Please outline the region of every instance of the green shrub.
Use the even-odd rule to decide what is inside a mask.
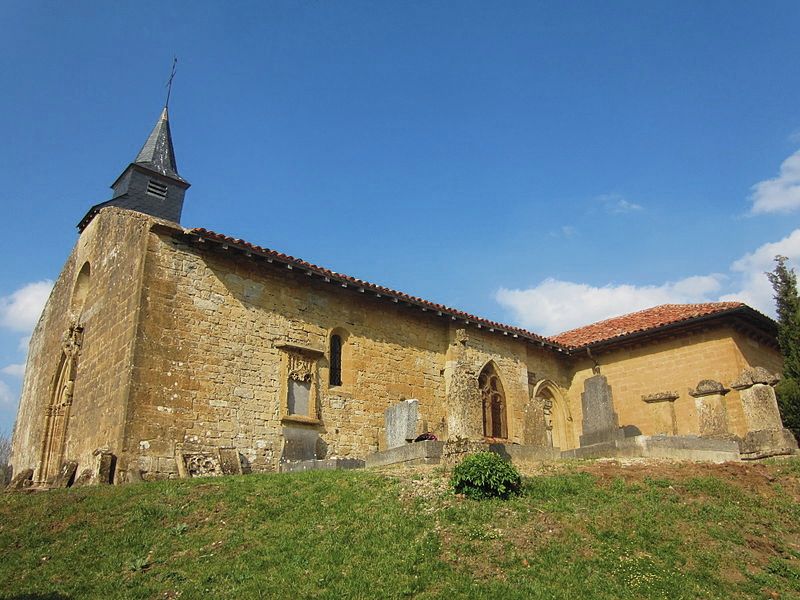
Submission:
[[[515,467],[497,454],[492,452],[480,452],[467,457],[455,468],[451,479],[451,483],[456,493],[460,493],[470,498],[480,500],[494,497],[505,499],[512,495],[518,494],[521,487],[521,475]]]

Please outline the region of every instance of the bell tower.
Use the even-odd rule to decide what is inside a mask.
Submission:
[[[107,206],[116,206],[140,212],[178,223],[180,222],[185,193],[191,184],[178,174],[169,122],[168,107],[165,106],[156,124],[133,162],[129,164],[112,185],[113,193],[112,199],[94,206],[90,209],[78,225],[78,229],[82,232],[99,210]]]

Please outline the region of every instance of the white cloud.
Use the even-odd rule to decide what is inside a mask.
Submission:
[[[643,207],[640,205],[629,201],[619,194],[605,194],[598,197],[598,199],[603,205],[604,210],[610,214],[621,214],[642,211]]]
[[[12,406],[17,403],[17,399],[13,392],[7,384],[0,379],[0,406]]]
[[[527,289],[500,288],[495,295],[496,300],[512,313],[514,321],[522,326],[537,332],[549,335],[619,315],[666,303],[689,303],[719,301],[740,301],[771,316],[775,314],[773,291],[765,272],[774,270],[774,256],[779,255],[787,256],[790,267],[800,270],[800,229],[796,229],[791,234],[779,241],[766,243],[732,263],[729,268],[730,273],[695,276],[659,285],[611,284],[604,286],[592,286],[588,284],[549,279]],[[739,290],[732,293],[722,293],[731,289]],[[727,289],[722,291],[723,283]]]
[[[522,290],[502,288],[496,292],[496,300],[503,306],[511,311],[516,322],[534,331],[549,335],[614,316],[636,311],[659,304],[705,302],[712,300],[715,293],[719,291],[724,275],[715,274],[704,276],[696,276],[660,285],[642,286],[627,284],[597,286],[553,279],[547,279],[534,287]]]
[[[739,300],[769,315],[774,315],[775,310],[772,286],[764,273],[773,270],[775,266],[774,259],[776,255],[782,255],[788,258],[788,265],[800,269],[800,229],[797,229],[781,241],[764,244],[753,252],[747,254],[732,264],[730,268],[734,273],[738,274],[739,284],[739,291],[722,296],[720,300]]]
[[[0,325],[9,329],[27,333],[31,331],[37,322],[54,283],[50,279],[27,284],[7,296],[0,297]]]
[[[800,208],[800,150],[786,159],[781,165],[778,177],[762,181],[752,186],[750,199],[753,203],[751,214],[778,213],[788,213]]]
[[[29,344],[32,336],[28,335],[23,337],[19,339],[17,348],[19,352],[21,352],[27,355]]]
[[[557,238],[561,238],[572,239],[578,234],[578,230],[574,227],[569,225],[565,225],[556,230],[549,233],[550,237]]]
[[[0,370],[0,372],[9,375],[16,377],[24,377],[25,366],[24,362],[19,364],[11,364],[4,367]]]

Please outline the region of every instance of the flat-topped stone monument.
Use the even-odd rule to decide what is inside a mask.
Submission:
[[[798,450],[797,442],[791,432],[783,427],[774,387],[779,378],[763,368],[757,367],[744,370],[730,386],[739,392],[748,432],[739,442],[740,450],[743,459],[757,459],[771,456],[791,454]]]
[[[599,443],[610,442],[624,437],[624,432],[619,428],[618,416],[613,407],[612,391],[605,376],[597,374],[585,380],[584,385],[584,391],[581,395],[582,411],[582,434],[580,438],[580,446],[584,447]]]
[[[728,418],[724,397],[730,390],[726,388],[720,383],[714,380],[706,379],[699,382],[695,389],[689,391],[689,395],[694,398],[700,436],[706,437],[723,437],[729,435]]]
[[[384,413],[386,448],[391,449],[403,446],[412,441],[417,437],[417,433],[419,420],[419,402],[415,399],[409,399],[389,407]]]

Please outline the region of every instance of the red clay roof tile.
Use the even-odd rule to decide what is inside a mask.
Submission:
[[[564,332],[551,337],[550,339],[560,344],[574,348],[650,330],[692,319],[747,306],[740,302],[716,302],[697,304],[667,304],[616,317]]]

